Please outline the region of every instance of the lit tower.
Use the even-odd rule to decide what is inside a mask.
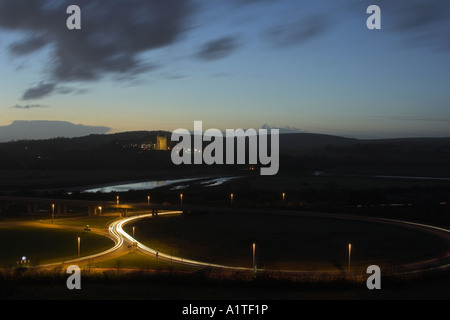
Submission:
[[[156,150],[167,150],[167,138],[166,136],[162,136],[158,135],[157,137],[156,146]]]

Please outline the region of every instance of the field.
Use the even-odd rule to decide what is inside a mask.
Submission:
[[[108,238],[85,231],[81,227],[77,230],[54,228],[25,226],[15,227],[0,227],[0,266],[7,267],[18,266],[17,262],[24,256],[31,261],[27,265],[32,266],[74,259],[78,257],[78,237],[80,237],[80,254],[84,256],[105,250],[113,246],[113,241]]]

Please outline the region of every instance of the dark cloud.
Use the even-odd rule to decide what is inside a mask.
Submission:
[[[82,89],[65,86],[57,85],[56,83],[52,83],[40,82],[39,84],[26,90],[22,96],[21,100],[34,100],[43,98],[51,95],[52,94],[71,94],[69,93],[80,94],[85,93],[89,90],[85,89]]]
[[[47,96],[52,93],[55,89],[55,83],[46,83],[42,82],[37,85],[38,86],[32,87],[30,88],[25,91],[22,97],[22,100],[28,100],[39,99],[43,97]]]
[[[283,23],[268,29],[263,33],[263,39],[269,42],[273,47],[286,47],[301,44],[317,37],[325,33],[330,28],[331,20],[327,15],[313,15],[296,21]]]
[[[238,46],[237,40],[232,36],[222,37],[222,38],[207,42],[200,50],[197,55],[200,59],[207,60],[214,60],[223,58],[231,54]]]
[[[446,1],[437,1],[433,0],[423,1],[413,0],[400,7],[396,4],[386,3],[386,9],[391,8],[393,13],[392,30],[403,33],[405,37],[404,43],[410,46],[450,50],[450,2]]]
[[[75,88],[71,87],[63,86],[59,86],[55,88],[54,92],[60,94],[68,94],[72,93],[77,94],[82,94],[88,92],[88,90],[86,89]]]
[[[85,81],[96,80],[108,75],[131,77],[151,70],[155,67],[141,60],[140,55],[150,50],[165,47],[175,42],[186,27],[192,8],[187,0],[135,0],[131,1],[117,0],[106,1],[98,0],[71,0],[70,5],[78,5],[81,9],[81,30],[68,30],[65,23],[70,14],[65,13],[69,3],[64,1],[24,0],[18,1],[0,0],[0,28],[24,32],[29,34],[24,40],[12,44],[9,49],[11,53],[17,56],[31,53],[47,45],[51,45],[52,51],[51,61],[46,68],[51,84],[37,88],[30,88],[24,95],[25,99],[43,97],[54,89],[54,83],[69,81]]]
[[[16,105],[11,108],[18,109],[25,109],[42,108],[47,108],[47,106],[38,104],[30,104],[26,105]]]
[[[450,17],[449,13],[450,6],[448,1],[434,0],[415,0],[393,1],[381,0],[376,4],[381,8],[382,16],[386,16],[387,19],[382,19],[386,26],[397,31],[409,31],[414,32],[418,30],[439,24]]]
[[[379,6],[381,11],[381,27],[384,32],[392,32],[399,37],[399,43],[410,46],[417,47],[426,47],[432,49],[443,49],[450,50],[450,2],[439,0],[399,0],[395,1],[387,0],[379,0],[375,3],[370,0],[349,0],[349,10],[355,14],[359,14],[371,4],[375,4]]]
[[[49,42],[46,38],[46,37],[38,35],[34,35],[32,36],[27,38],[21,41],[16,42],[11,45],[9,49],[12,54],[17,56],[29,54],[46,46]]]

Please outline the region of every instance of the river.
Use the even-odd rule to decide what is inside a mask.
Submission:
[[[132,190],[148,190],[153,189],[159,187],[168,186],[172,185],[172,190],[179,189],[184,189],[188,187],[190,183],[197,182],[202,185],[206,187],[212,186],[216,186],[238,177],[234,176],[232,177],[207,177],[187,178],[183,179],[161,180],[154,180],[141,182],[123,183],[119,184],[105,185],[100,187],[92,188],[87,187],[80,190],[83,192],[95,193],[98,192],[104,193],[115,192],[126,192]]]

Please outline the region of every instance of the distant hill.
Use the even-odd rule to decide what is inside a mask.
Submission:
[[[446,177],[450,175],[450,138],[415,138],[364,140],[323,134],[305,133],[280,133],[280,170],[301,170],[307,172],[323,171],[335,174],[381,174]],[[172,163],[170,153],[146,149],[140,146],[155,143],[157,135],[166,135],[169,147],[178,143],[170,141],[171,133],[166,131],[132,131],[111,134],[91,134],[79,137],[30,140],[0,143],[0,167],[4,170],[111,170],[122,169],[145,170],[150,168],[154,170],[180,168]],[[207,171],[213,167],[205,165]],[[202,166],[196,165],[195,170]],[[210,142],[204,142],[205,147]],[[195,168],[188,166],[191,170]]]
[[[35,141],[38,145],[47,144],[54,144],[58,138],[72,138],[68,140],[72,146],[91,146],[108,143],[112,141],[117,141],[131,143],[139,143],[151,139],[158,134],[165,134],[168,138],[169,144],[171,132],[165,131],[131,131],[116,133],[108,133],[111,128],[100,126],[90,126],[72,123],[64,121],[20,121],[18,120],[7,126],[0,126],[0,143],[6,142]],[[410,146],[411,149],[420,146],[441,145],[450,143],[450,138],[406,138],[384,139],[357,139],[325,134],[297,132],[298,133],[284,133],[280,134],[280,152],[301,152],[313,150],[318,150],[331,147],[343,150],[351,147],[365,145],[371,145]]]
[[[356,139],[330,135],[323,134],[309,133],[285,133],[280,135],[280,151],[304,151],[324,148],[330,145],[337,146],[347,146],[352,145],[361,141],[361,140]]]
[[[89,126],[62,121],[49,121],[45,120],[31,121],[26,121],[18,120],[6,126],[0,126],[0,142],[6,142],[14,140],[24,140],[31,139],[35,140],[44,139],[48,139],[56,137],[68,137],[66,138],[85,136],[91,134],[104,134],[110,131],[110,128],[101,126]]]
[[[65,145],[65,149],[88,149],[100,147],[110,144],[137,144],[151,142],[156,140],[156,136],[161,134],[166,136],[169,145],[175,145],[178,141],[170,142],[171,132],[161,130],[157,131],[131,131],[116,133],[106,133],[110,129],[106,127],[94,127],[79,125],[61,121],[16,121],[10,125],[0,128],[0,146],[5,144],[5,140],[9,140],[6,144],[9,148],[26,143],[28,147],[41,148],[48,149],[52,146]],[[324,134],[310,133],[281,133],[280,138],[280,153],[294,154],[315,151],[326,150],[341,153],[359,151],[365,149],[375,151],[396,149],[398,151],[407,149],[411,152],[419,153],[433,147],[445,152],[450,146],[450,138],[406,138],[384,139],[358,139]],[[48,127],[52,127],[53,134],[46,134],[49,138],[40,138],[42,132]],[[14,131],[20,132],[20,130],[27,130],[18,134],[12,142],[6,137]],[[28,138],[17,138],[20,134]],[[210,142],[204,142],[205,146]]]

